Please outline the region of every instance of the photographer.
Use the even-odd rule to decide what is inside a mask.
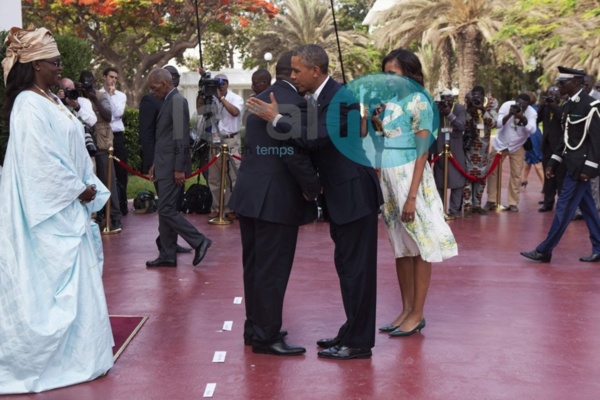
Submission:
[[[113,133],[110,124],[112,117],[110,101],[106,92],[98,94],[94,88],[94,75],[89,71],[83,71],[80,75],[79,81],[76,86],[81,97],[89,100],[97,119],[94,129],[94,134],[97,149],[96,156],[96,174],[101,181],[108,187],[108,149],[113,146]],[[117,230],[122,229],[121,217],[122,217],[119,205],[115,171],[113,167],[112,172],[110,192],[111,209],[110,222],[111,230]],[[103,212],[98,212],[98,218],[104,217]],[[100,226],[104,226],[104,222],[98,221]]]
[[[72,80],[68,78],[62,78],[59,85],[60,89],[58,90],[57,95],[63,104],[67,106],[69,110],[83,122],[85,130],[85,138],[86,148],[91,158],[95,169],[95,155],[97,151],[93,135],[93,127],[97,121],[97,117],[93,110],[91,102],[87,99],[79,96],[79,92],[76,88]]]
[[[529,136],[535,132],[537,125],[537,112],[529,105],[531,101],[529,94],[523,93],[518,96],[516,101],[508,101],[503,104],[500,109],[497,122],[497,134],[492,144],[493,149],[497,152],[502,152],[502,158],[509,157],[510,163],[510,179],[508,187],[508,206],[504,209],[507,211],[518,212],[518,207],[525,152],[523,146]],[[490,209],[496,206],[497,191],[498,167],[489,176],[487,188],[487,201],[485,209]]]
[[[562,100],[558,86],[553,86],[548,89],[547,95],[542,99],[538,112],[538,125],[541,121],[543,131],[541,144],[543,168],[545,171],[553,154],[559,152],[564,145],[564,136],[561,124],[561,116],[562,114],[560,105]],[[555,198],[561,189],[566,170],[562,164],[557,169],[554,176],[551,178],[544,176],[543,190],[544,196],[543,205],[539,208],[538,212],[545,212],[552,211],[555,202]]]
[[[240,96],[228,90],[229,84],[228,77],[224,74],[218,74],[213,78],[219,82],[216,88],[216,92],[212,99],[212,105],[205,104],[204,99],[200,99],[200,105],[204,106],[205,113],[213,113],[218,120],[217,127],[212,126],[209,141],[211,147],[210,156],[215,156],[220,152],[222,144],[227,144],[230,155],[239,155],[241,143],[240,132],[242,113],[244,102]],[[214,218],[218,216],[221,178],[221,162],[216,162],[209,167],[208,174],[208,183],[213,196],[213,201],[209,217]],[[227,206],[232,191],[236,181],[237,175],[228,165],[226,173],[226,181],[224,193],[225,215],[231,219],[236,219],[235,215]],[[204,69],[199,66],[199,71],[202,77],[200,84],[207,76]],[[231,158],[229,159],[239,168],[239,160]]]
[[[489,148],[492,127],[496,126],[498,102],[493,97],[487,98],[483,87],[478,85],[473,87],[470,93],[467,93],[465,100],[467,109],[465,134],[463,139],[465,152],[466,164],[466,170],[469,174],[479,178],[484,177],[488,170],[490,157]],[[486,184],[486,182],[479,182],[467,180],[463,193],[463,202],[465,217],[470,217],[474,213],[484,215],[488,212],[482,208],[482,199]]]
[[[464,170],[465,166],[465,156],[463,148],[463,136],[465,128],[466,112],[465,107],[460,104],[454,102],[454,97],[451,91],[447,89],[440,94],[441,101],[436,102],[440,115],[440,130],[437,137],[435,155],[443,153],[446,142],[449,144],[449,149],[457,162]],[[465,176],[450,162],[448,162],[448,173],[447,188],[450,189],[450,198],[447,211],[446,219],[451,220],[460,217],[460,213],[462,204],[463,191],[466,181]],[[434,174],[436,185],[442,199],[447,195],[443,192],[444,186],[444,160],[442,156],[434,166]]]

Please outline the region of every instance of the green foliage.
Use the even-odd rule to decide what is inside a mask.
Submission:
[[[341,0],[339,10],[336,10],[336,19],[338,19],[337,25],[339,30],[357,30],[367,32],[368,30],[368,26],[362,25],[362,22],[371,8],[375,0]]]
[[[141,171],[142,161],[142,150],[139,137],[139,110],[130,108],[126,108],[123,118],[125,129],[124,133],[126,141],[126,145],[128,152],[128,160],[127,164],[137,171]]]
[[[61,75],[76,81],[83,70],[90,70],[93,56],[92,55],[92,47],[89,41],[74,36],[64,35],[56,35],[55,38],[61,57],[63,68]]]

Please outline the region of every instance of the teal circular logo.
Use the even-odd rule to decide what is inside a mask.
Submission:
[[[407,77],[385,73],[379,73],[364,76],[351,81],[334,96],[327,111],[326,119],[328,134],[334,145],[347,157],[360,164],[376,168],[390,168],[413,162],[421,155],[427,152],[436,139],[439,125],[439,113],[433,98],[424,87]],[[366,121],[362,120],[362,115],[366,115]],[[422,132],[418,137],[415,132]]]

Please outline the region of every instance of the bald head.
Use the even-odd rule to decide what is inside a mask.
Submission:
[[[75,87],[74,83],[71,79],[67,78],[62,78],[60,81],[60,89],[64,90],[67,89],[75,89]]]

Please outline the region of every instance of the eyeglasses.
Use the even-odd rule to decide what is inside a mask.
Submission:
[[[59,68],[62,66],[62,62],[59,58],[59,60],[49,61],[51,60],[40,60],[40,61],[52,64],[56,67]]]

